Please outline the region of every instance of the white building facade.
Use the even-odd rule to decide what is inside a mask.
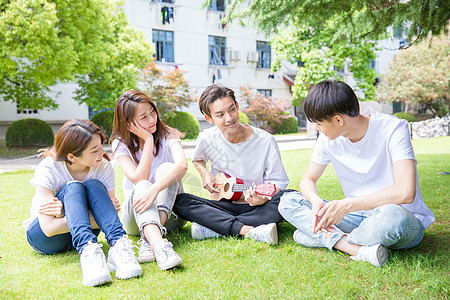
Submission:
[[[296,64],[283,63],[281,69],[273,74],[270,69],[273,56],[270,45],[271,39],[251,28],[242,28],[236,21],[226,26],[221,21],[225,14],[227,0],[214,0],[209,7],[202,7],[204,0],[129,0],[124,4],[124,9],[132,25],[143,32],[147,38],[155,47],[155,56],[159,68],[163,69],[178,68],[183,70],[193,92],[199,96],[205,87],[213,83],[220,83],[231,88],[239,95],[239,86],[246,86],[265,95],[280,98],[292,96],[290,89],[296,74]],[[59,96],[54,98],[59,105],[58,109],[51,111],[32,110],[18,111],[16,103],[0,102],[0,148],[6,144],[4,140],[7,127],[14,121],[25,118],[37,118],[48,122],[56,132],[65,121],[74,118],[88,119],[90,115],[88,105],[76,103],[73,99],[76,84],[60,84],[52,88],[52,93],[60,92]],[[382,50],[377,53],[377,58],[373,65],[378,74],[383,74],[387,72],[389,62],[398,51],[400,38],[380,42]],[[356,84],[348,70],[348,61],[342,74],[344,80],[355,88]],[[187,110],[200,120],[204,119],[197,106],[194,102]],[[383,111],[392,113],[392,105],[383,106]],[[300,117],[305,125],[305,120]]]

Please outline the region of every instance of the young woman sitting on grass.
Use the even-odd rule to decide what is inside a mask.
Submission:
[[[116,272],[116,278],[125,279],[142,276],[142,270],[134,255],[132,241],[128,239],[117,214],[120,206],[115,196],[115,175],[108,156],[103,149],[103,145],[106,139],[100,128],[90,121],[78,120],[70,120],[63,125],[56,135],[54,145],[50,150],[44,150],[43,159],[37,167],[31,183],[36,189],[31,208],[31,217],[23,223],[27,231],[27,239],[32,248],[39,253],[49,255],[75,249],[80,253],[80,261],[82,273],[82,281],[84,285],[93,286],[111,282],[110,270]],[[102,245],[97,242],[97,236],[100,230],[104,232],[107,241],[110,246],[107,264],[104,253],[101,249]]]
[[[138,91],[130,90],[120,96],[115,107],[113,131],[111,137],[113,153],[124,173],[123,190],[125,198],[125,203],[121,215],[121,219],[128,234],[141,236],[139,253],[138,258],[141,263],[156,261],[161,271],[181,265],[183,259],[173,250],[172,244],[163,238],[164,234],[172,229],[181,228],[186,222],[172,215],[172,210],[176,196],[184,190],[181,181],[188,168],[186,159],[179,139],[182,135],[179,131],[166,125],[161,121],[156,105],[144,94]]]

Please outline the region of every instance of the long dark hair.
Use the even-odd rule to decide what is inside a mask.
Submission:
[[[68,121],[61,127],[56,135],[54,142],[54,146],[52,148],[43,150],[43,158],[50,156],[59,161],[64,161],[70,165],[71,163],[66,156],[70,153],[76,157],[80,157],[92,139],[93,135],[97,134],[101,137],[101,142],[103,145],[107,139],[101,129],[97,125],[92,122],[87,120],[74,119]],[[109,161],[110,159],[107,153],[102,156]]]
[[[155,149],[154,156],[157,156],[159,152],[162,139],[172,136],[176,136],[182,138],[183,136],[179,131],[167,125],[161,121],[158,109],[152,100],[148,96],[141,92],[136,90],[130,90],[123,93],[118,99],[116,103],[114,115],[113,129],[111,134],[110,143],[115,139],[118,139],[126,145],[132,154],[134,160],[139,163],[136,155],[139,150],[139,139],[135,134],[129,131],[129,126],[134,120],[135,111],[139,103],[149,103],[157,115],[156,130],[153,135]]]

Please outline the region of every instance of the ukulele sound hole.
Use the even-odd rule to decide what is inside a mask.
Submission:
[[[227,182],[224,186],[224,192],[228,192],[229,188],[230,188],[230,184],[228,183]]]

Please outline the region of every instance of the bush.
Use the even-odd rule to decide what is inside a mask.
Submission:
[[[404,119],[408,121],[409,122],[415,122],[415,116],[409,113],[403,112],[398,112],[393,115],[400,119]]]
[[[285,112],[283,112],[279,114],[287,117],[281,117],[280,115],[281,120],[280,121],[282,122],[272,122],[268,123],[268,126],[272,129],[272,133],[275,134],[282,134],[297,133],[298,131],[298,125],[297,118]]]
[[[6,145],[8,148],[19,147],[28,147],[32,146],[41,147],[46,147],[52,145],[54,140],[54,135],[53,131],[50,126],[44,121],[37,119],[33,119],[24,119],[13,122],[7,129],[5,138],[6,140]]]
[[[239,121],[240,119],[239,123],[242,124],[250,124],[250,122],[249,118],[243,111],[239,111]]]
[[[199,123],[197,119],[191,114],[187,112],[181,112],[177,111],[169,115],[163,116],[163,121],[168,125],[179,130],[181,132],[185,134],[185,138],[190,139],[195,139],[198,135],[200,131]]]
[[[114,113],[113,111],[103,111],[91,117],[91,121],[97,125],[102,130],[105,135],[108,141],[112,132],[113,125]]]

